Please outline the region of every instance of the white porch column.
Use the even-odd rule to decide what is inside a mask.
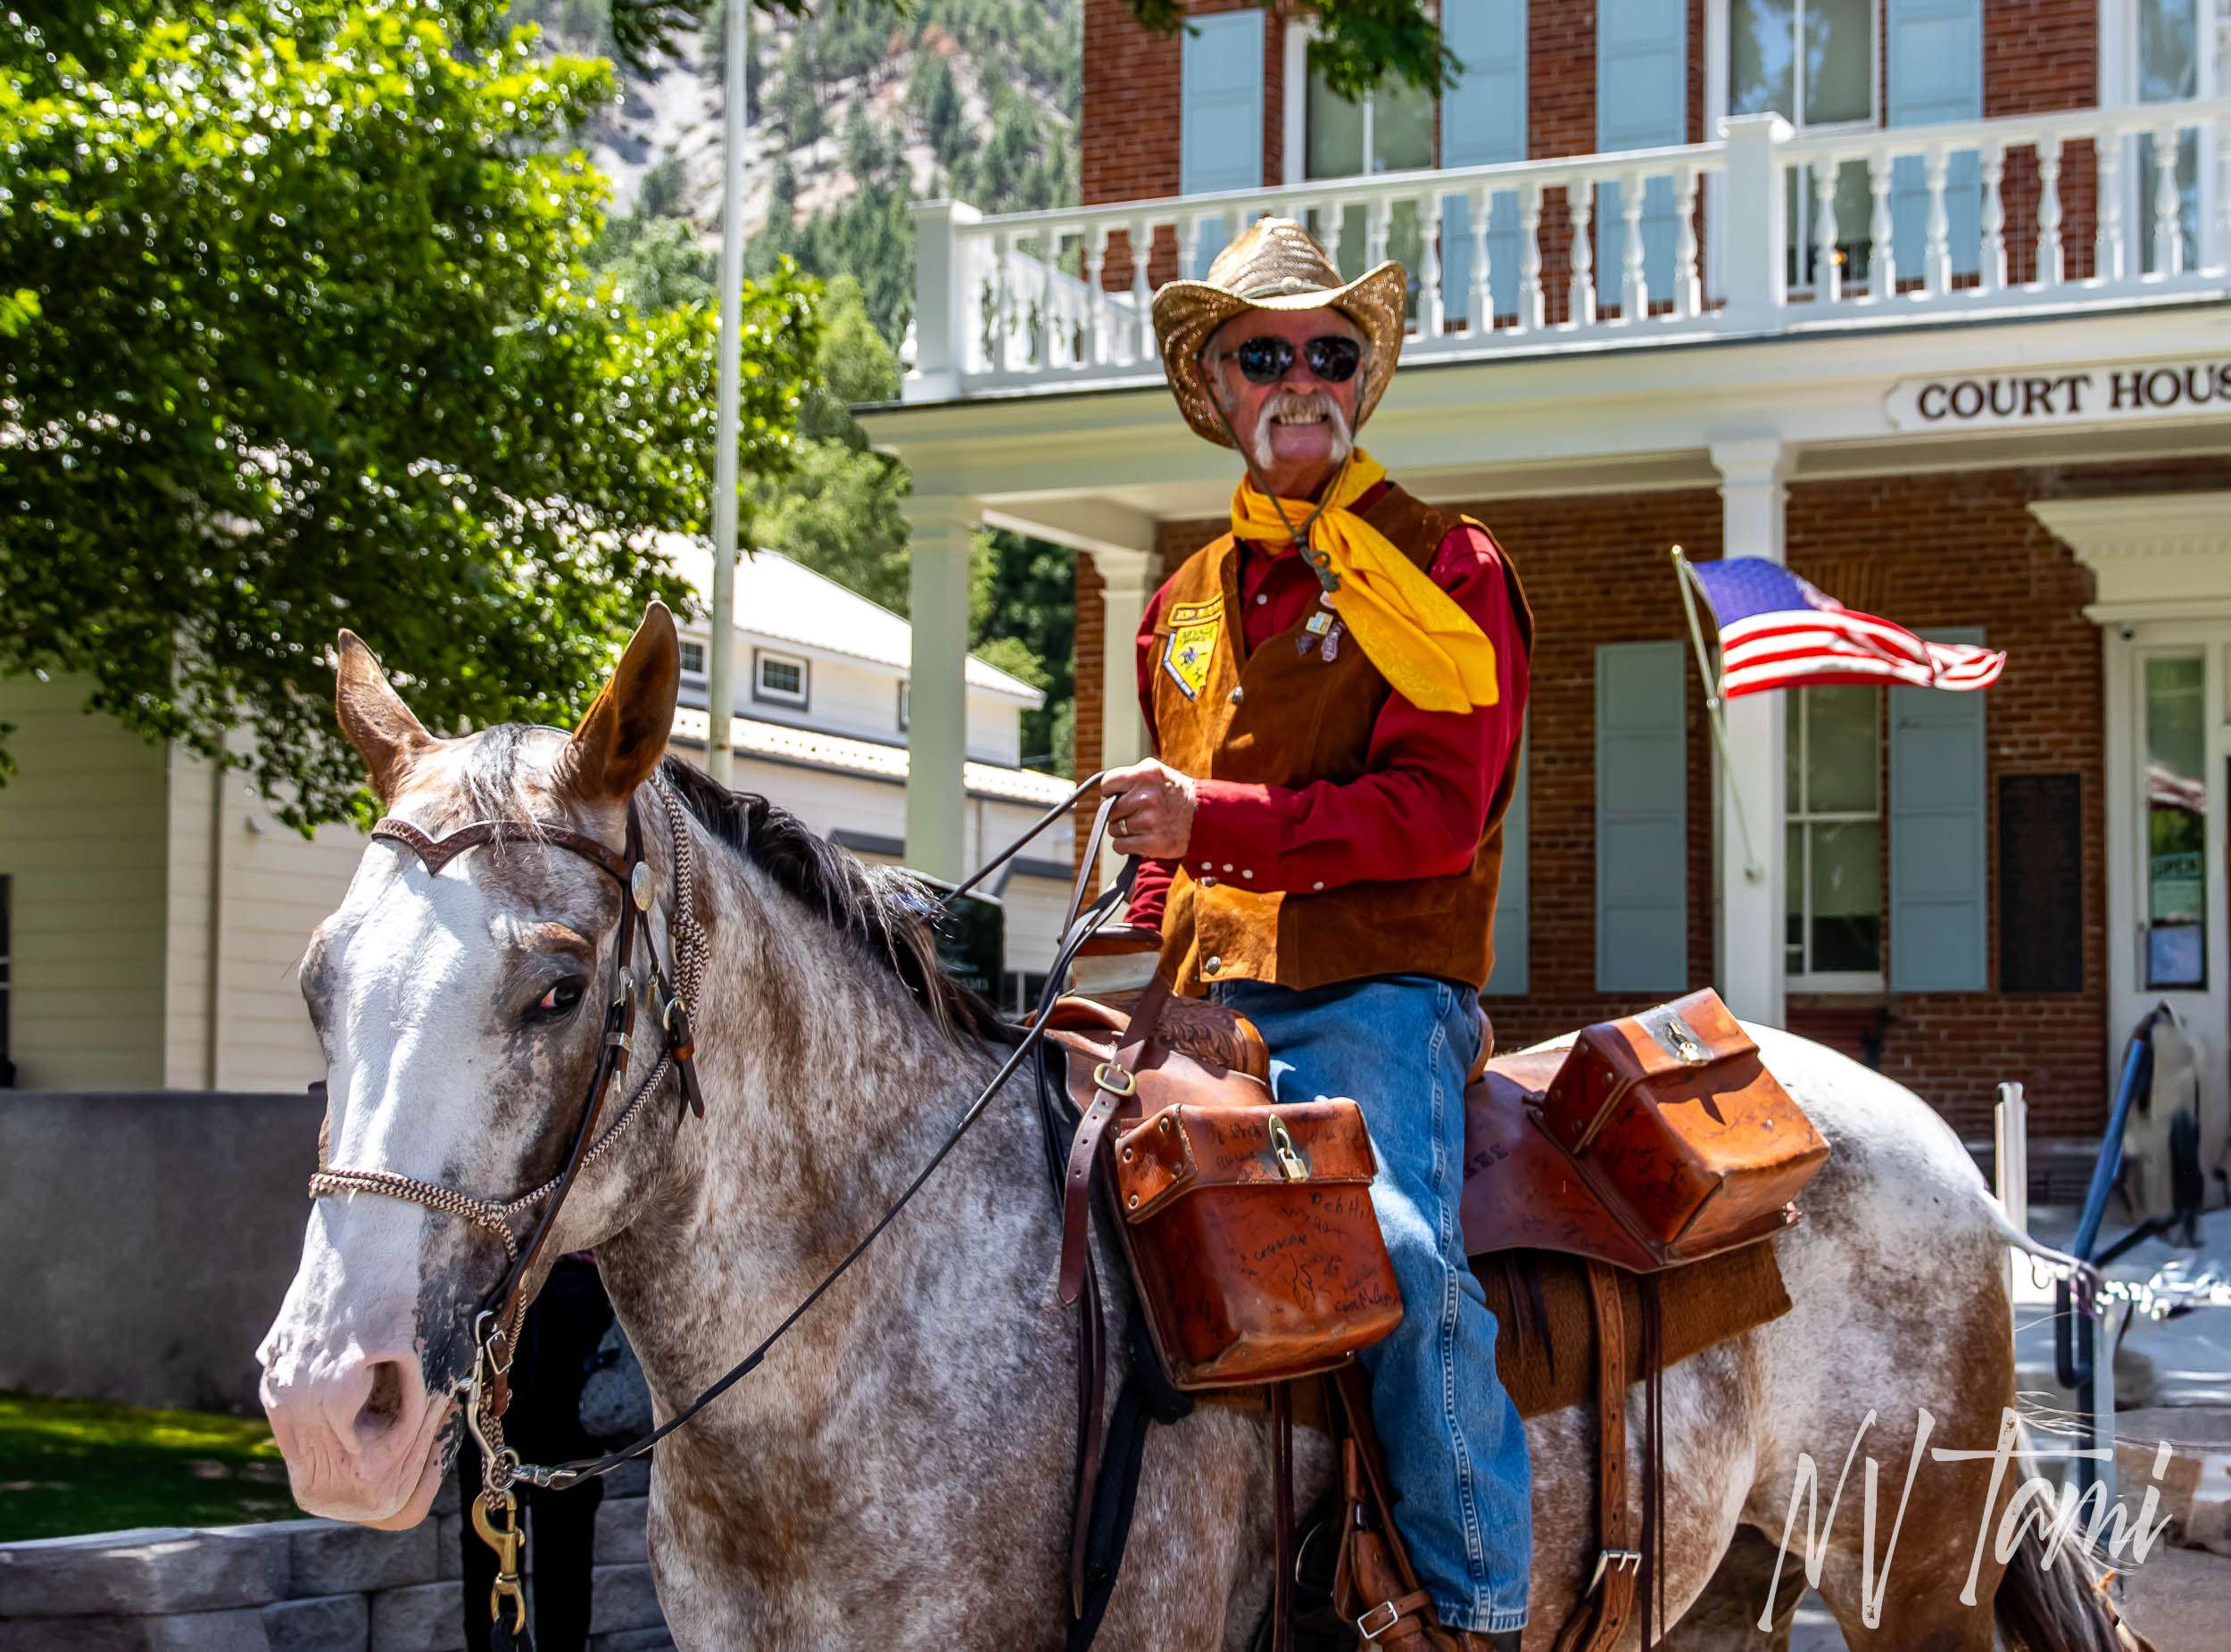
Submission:
[[[965,874],[965,764],[966,743],[965,676],[969,618],[969,552],[972,534],[982,519],[978,501],[966,497],[915,495],[904,506],[910,524],[911,659],[909,675],[909,764],[906,799],[906,861],[913,869],[955,881]]]
[[[1775,691],[1738,699],[1726,709],[1729,760],[1715,763],[1714,809],[1717,986],[1733,1010],[1746,1019],[1777,1025],[1784,1023],[1786,696]],[[1722,477],[1722,555],[1786,560],[1785,485],[1793,453],[1774,437],[1713,442],[1710,455]]]
[[[1102,582],[1102,714],[1099,768],[1104,769],[1134,763],[1149,754],[1146,727],[1139,706],[1133,642],[1147,603],[1160,581],[1153,552],[1101,545],[1089,552]],[[1121,858],[1110,844],[1102,848],[1102,877],[1113,876]]]

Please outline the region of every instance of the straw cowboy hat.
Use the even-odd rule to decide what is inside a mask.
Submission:
[[[1203,280],[1177,280],[1160,286],[1153,300],[1152,315],[1168,382],[1185,419],[1198,434],[1223,446],[1233,444],[1209,393],[1198,358],[1204,343],[1225,320],[1248,311],[1339,310],[1362,330],[1369,345],[1356,419],[1358,430],[1373,410],[1395,370],[1405,333],[1406,274],[1402,265],[1391,260],[1344,285],[1336,266],[1301,225],[1291,219],[1265,216],[1217,254]]]

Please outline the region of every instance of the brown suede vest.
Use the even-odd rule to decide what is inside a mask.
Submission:
[[[1229,533],[1190,557],[1170,581],[1157,625],[1153,668],[1153,718],[1160,759],[1190,776],[1293,788],[1318,782],[1351,783],[1365,773],[1373,728],[1392,688],[1351,637],[1344,635],[1330,661],[1305,621],[1248,652],[1244,637],[1235,541]],[[1163,918],[1163,967],[1181,992],[1198,995],[1217,981],[1255,980],[1302,989],[1361,977],[1414,972],[1484,985],[1493,966],[1493,919],[1502,859],[1502,822],[1515,779],[1508,768],[1497,782],[1484,833],[1469,869],[1453,876],[1353,883],[1321,891],[1266,892],[1248,887],[1244,868],[1204,869],[1189,861],[1174,878]],[[1392,486],[1362,515],[1421,569],[1429,569],[1446,535],[1461,521]],[[1532,619],[1519,581],[1506,557],[1503,566],[1522,646],[1530,651]]]

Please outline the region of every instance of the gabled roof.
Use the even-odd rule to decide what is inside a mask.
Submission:
[[[903,676],[910,668],[909,621],[784,554],[763,549],[738,558],[735,583],[735,629],[740,633],[891,667]],[[710,543],[695,535],[661,532],[655,541],[676,570],[709,602],[711,575]],[[1037,708],[1045,702],[1042,692],[971,654],[966,667],[966,685]]]
[[[909,772],[908,749],[736,716],[731,723],[732,749],[739,755],[844,772],[884,781],[905,782]],[[964,786],[968,794],[1044,807],[1057,803],[1070,796],[1074,787],[1067,778],[1031,768],[1012,768],[970,760],[964,764]],[[673,726],[675,739],[701,749],[707,739],[709,720],[704,709],[684,707],[676,709]]]

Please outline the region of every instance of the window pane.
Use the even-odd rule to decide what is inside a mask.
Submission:
[[[1804,708],[1804,691],[1800,690],[1791,698],[1786,724],[1785,812],[1797,816],[1805,812],[1803,767],[1803,739]]]
[[[1786,972],[1793,975],[1806,974],[1804,942],[1805,922],[1804,826],[1793,822],[1786,827],[1786,864],[1785,888],[1786,908]]]
[[[1377,172],[1418,170],[1432,166],[1433,97],[1414,87],[1384,82],[1373,93],[1373,171]]]
[[[1730,64],[1729,97],[1732,114],[1778,112],[1796,119],[1794,70],[1794,0],[1729,0]]]
[[[1879,690],[1862,686],[1805,688],[1808,740],[1807,810],[1812,813],[1878,813],[1879,775]]]
[[[2197,656],[2146,660],[2144,669],[2148,914],[2148,987],[2198,987],[2205,984],[2207,876],[2205,847],[2207,802],[2202,659]]]
[[[1362,106],[1334,95],[1326,85],[1313,46],[1306,108],[1306,170],[1309,178],[1338,178],[1359,175],[1364,170],[1363,143],[1364,121]]]
[[[1805,122],[1817,124],[1868,120],[1872,114],[1874,24],[1872,0],[1807,0],[1804,13],[1805,63]]]
[[[764,659],[760,663],[760,679],[762,686],[770,693],[794,696],[802,693],[802,668],[795,662]]]
[[[2197,95],[2197,47],[2196,0],[2138,0],[2138,102],[2144,103],[2182,101]]]
[[[1815,973],[1879,972],[1882,898],[1881,828],[1879,822],[1827,823],[1811,826],[1811,967]]]

